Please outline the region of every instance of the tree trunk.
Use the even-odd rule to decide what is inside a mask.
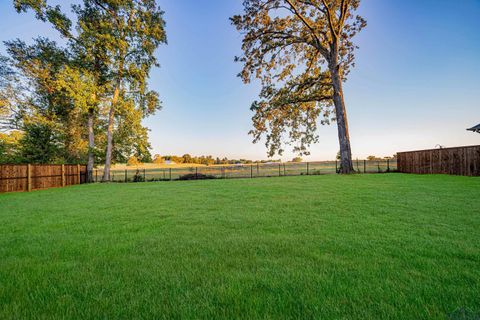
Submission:
[[[110,182],[110,172],[112,156],[113,146],[113,137],[114,121],[116,105],[119,97],[120,89],[120,83],[118,80],[115,90],[110,109],[109,114],[109,119],[107,131],[107,142],[105,162],[103,179],[101,180],[104,182]]]
[[[338,66],[335,62],[330,68],[334,92],[333,97],[335,107],[338,131],[340,150],[340,173],[345,174],[349,174],[354,171],[353,166],[349,133],[347,117],[343,92],[343,87]]]
[[[88,149],[87,175],[87,182],[89,183],[93,182],[93,178],[94,158],[94,150],[95,146],[94,133],[94,110],[90,107],[88,114],[88,138],[89,142]]]

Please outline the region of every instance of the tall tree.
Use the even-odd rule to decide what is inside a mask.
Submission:
[[[101,65],[92,63],[92,61],[99,61],[98,56],[99,50],[92,52],[91,48],[99,42],[92,41],[88,34],[83,33],[81,26],[87,21],[94,19],[96,13],[83,11],[79,6],[73,6],[73,10],[77,15],[77,32],[72,31],[72,22],[61,10],[60,6],[50,7],[45,0],[14,0],[14,6],[19,13],[31,9],[35,12],[38,19],[50,22],[54,28],[58,30],[63,37],[67,39],[70,58],[68,62],[63,65],[58,75],[55,90],[61,94],[70,101],[72,112],[76,116],[65,129],[71,133],[77,132],[76,139],[71,140],[71,145],[81,146],[85,145],[83,138],[84,131],[78,129],[87,126],[88,136],[88,159],[87,164],[88,179],[91,180],[94,165],[95,147],[95,121],[98,116],[101,98],[99,93],[103,91],[105,86],[102,82]]]
[[[237,15],[231,18],[232,22],[244,35],[242,47],[244,54],[236,59],[244,64],[240,75],[245,83],[249,83],[253,78],[258,78],[262,85],[260,100],[253,103],[251,108],[255,113],[252,119],[254,128],[250,132],[254,137],[254,142],[258,142],[265,133],[267,137],[266,144],[269,149],[269,155],[282,154],[282,143],[288,131],[288,143],[296,143],[294,150],[302,154],[308,154],[308,145],[319,140],[316,131],[319,116],[321,124],[329,124],[332,119],[337,122],[341,159],[341,173],[349,173],[353,171],[347,116],[342,85],[354,63],[354,54],[355,46],[351,39],[367,24],[363,18],[355,14],[361,0],[244,0],[244,15]]]
[[[155,0],[144,0],[140,1],[130,0],[84,0],[85,7],[94,9],[98,13],[102,28],[95,31],[98,39],[102,39],[102,43],[110,59],[109,64],[112,82],[112,93],[108,117],[107,136],[104,173],[103,181],[110,181],[110,168],[112,160],[114,136],[115,116],[121,107],[130,107],[132,103],[138,105],[144,116],[154,113],[160,106],[157,92],[149,90],[147,82],[151,67],[159,65],[154,54],[159,45],[166,42],[165,25],[163,18],[163,13],[157,5]]]
[[[10,64],[15,76],[9,79],[9,83],[1,95],[5,97],[5,103],[11,112],[8,129],[18,129],[25,133],[20,141],[25,160],[35,162],[41,161],[50,162],[56,162],[65,159],[70,162],[78,162],[82,156],[81,147],[78,142],[81,138],[81,131],[77,123],[75,110],[63,93],[56,89],[56,83],[63,67],[69,60],[68,53],[57,46],[55,42],[42,38],[37,38],[31,46],[19,40],[4,42],[10,57]],[[22,93],[11,94],[9,88],[13,88]]]
[[[87,116],[89,139],[89,149],[88,166],[93,168],[93,150],[95,146],[94,124],[102,114],[105,98],[110,101],[107,109],[105,149],[105,168],[104,181],[110,181],[110,164],[116,158],[122,160],[127,159],[133,152],[141,158],[150,159],[147,129],[142,126],[141,122],[143,118],[153,113],[161,107],[157,92],[148,90],[147,80],[151,68],[157,64],[154,52],[160,44],[167,42],[164,28],[163,13],[157,5],[155,0],[83,0],[83,4],[71,6],[77,19],[75,29],[71,30],[73,23],[58,7],[49,6],[45,0],[13,0],[17,11],[34,10],[38,19],[50,22],[69,42],[69,46],[76,69],[64,74],[67,81],[61,83],[62,89],[67,92],[76,104],[84,105]],[[82,82],[84,87],[89,90],[82,90]],[[84,83],[88,79],[90,83]]]

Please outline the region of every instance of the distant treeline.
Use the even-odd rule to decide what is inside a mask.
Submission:
[[[167,161],[176,163],[177,164],[196,164],[209,165],[236,164],[241,164],[264,163],[281,162],[281,159],[260,160],[238,159],[233,159],[214,157],[210,155],[206,156],[191,156],[190,154],[186,154],[182,156],[170,155],[163,156],[156,154],[152,162],[159,164],[167,162]],[[137,158],[133,156],[128,161],[128,165],[135,165],[141,162]]]

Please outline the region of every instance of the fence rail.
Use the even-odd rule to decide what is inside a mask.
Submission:
[[[272,177],[287,176],[336,174],[339,170],[339,162],[333,161],[324,161],[320,162],[286,163],[257,164],[221,165],[216,165],[196,167],[168,168],[144,168],[118,169],[112,169],[110,175],[110,180],[114,182],[153,181],[167,181],[187,179],[197,179],[212,178],[221,179],[244,178]],[[358,173],[379,173],[392,172],[397,170],[396,160],[353,160],[354,168]],[[103,169],[96,169],[92,174],[93,182],[101,182],[103,175]]]
[[[87,170],[85,165],[56,165],[26,164],[22,165],[8,164],[0,164],[0,193],[7,192],[21,192],[59,187],[63,187],[77,184],[86,183],[87,179],[86,174]]]
[[[402,152],[398,153],[398,171],[404,173],[427,174],[445,174],[471,176],[480,176],[480,145],[474,146],[448,148]]]

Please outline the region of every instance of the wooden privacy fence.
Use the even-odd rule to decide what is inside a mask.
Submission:
[[[398,171],[404,173],[427,174],[445,174],[471,176],[480,176],[480,145],[472,146],[449,148],[425,150],[418,151],[402,152],[398,153]]]
[[[54,165],[28,164],[22,165],[4,164],[0,164],[0,193],[5,192],[18,192],[59,187],[63,187],[71,185],[81,184],[86,182],[86,165]]]

